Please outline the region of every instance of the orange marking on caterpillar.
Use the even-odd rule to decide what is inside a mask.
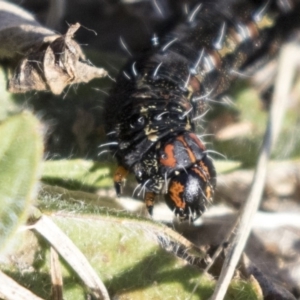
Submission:
[[[153,192],[146,192],[145,195],[144,199],[146,206],[146,207],[150,207],[154,205],[155,199],[155,193]]]
[[[192,170],[196,173],[202,178],[204,182],[207,182],[208,180],[208,178],[205,173],[204,175],[202,171],[197,168],[192,168]]]
[[[113,179],[115,183],[121,183],[127,176],[129,172],[129,171],[122,166],[118,166],[117,170],[115,171]]]
[[[197,168],[192,168],[192,170],[196,173],[202,178],[205,183],[207,183],[210,177],[208,172],[206,175],[204,172],[205,172],[204,170],[200,170]],[[211,185],[207,185],[204,192],[207,199],[211,199],[213,194],[213,192],[210,186]],[[202,163],[203,165],[205,164],[203,163]]]
[[[209,170],[205,163],[203,161],[199,161],[198,164],[203,171],[203,173],[204,171],[206,175],[209,179],[210,177],[210,175]]]
[[[174,146],[171,144],[169,144],[165,146],[164,151],[166,153],[167,157],[165,158],[160,158],[160,163],[165,166],[174,168],[176,165],[176,159],[174,155]]]
[[[174,181],[171,184],[170,188],[169,186],[169,192],[171,200],[175,203],[176,207],[181,208],[185,208],[185,202],[183,202],[180,196],[180,192],[181,194],[184,190],[184,186],[179,182]]]
[[[186,142],[183,136],[180,136],[175,139],[181,142],[182,142],[185,147],[185,151],[186,150],[191,161],[191,163],[195,163],[196,162],[196,158],[192,151],[191,152],[190,148]]]
[[[210,187],[210,186],[207,186],[205,190],[205,194],[207,199],[212,199],[212,193],[213,195],[212,190]]]
[[[201,150],[205,151],[206,149],[204,145],[201,141],[197,136],[197,135],[193,133],[189,133],[190,138],[194,140]]]

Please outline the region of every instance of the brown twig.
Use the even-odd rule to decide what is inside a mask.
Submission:
[[[59,261],[59,257],[57,251],[52,247],[51,246],[50,253],[51,275],[52,289],[52,291],[51,300],[62,300],[63,298],[63,288],[62,290],[63,285],[63,281],[60,263]]]

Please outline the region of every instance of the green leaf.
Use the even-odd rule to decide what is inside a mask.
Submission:
[[[110,169],[102,164],[101,163],[89,160],[77,159],[73,160],[59,160],[45,161],[43,165],[43,172],[42,177],[43,181],[51,184],[66,185],[71,188],[80,189],[84,188],[89,189],[95,189],[103,187],[112,187],[112,180],[110,176]]]
[[[29,208],[33,201],[33,196],[36,189],[36,183],[38,178],[41,160],[42,160],[43,148],[42,133],[41,126],[36,118],[28,112],[12,117],[0,124],[0,135],[1,139],[0,148],[0,197],[1,201],[0,210],[0,250],[3,250],[7,243],[14,234],[19,225],[25,221]]]
[[[175,235],[180,236],[180,240],[171,235],[172,229],[148,219],[127,216],[123,213],[116,214],[97,210],[93,213],[85,214],[78,210],[78,206],[74,206],[74,210],[70,213],[63,210],[49,216],[83,253],[106,286],[112,299],[179,299],[206,300],[212,295],[216,280],[208,274],[203,274],[200,269],[187,263],[174,255],[171,250],[180,250],[176,247],[183,237],[177,233]],[[50,286],[49,245],[42,240],[45,236],[38,229],[39,235],[37,241],[32,232],[19,232],[19,248],[16,253],[12,253],[16,260],[2,267],[7,274],[39,296],[45,298],[49,298]],[[88,298],[87,291],[83,286],[76,273],[61,259],[63,266],[62,270],[63,280],[63,299],[77,300]],[[226,299],[243,299],[256,300],[260,299],[257,295],[251,282],[235,278],[230,288]],[[54,247],[59,252],[66,249],[63,241]],[[196,293],[190,295],[197,284]],[[186,254],[194,255],[188,251]]]

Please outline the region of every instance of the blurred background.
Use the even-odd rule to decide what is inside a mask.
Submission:
[[[45,158],[51,161],[65,159],[82,159],[95,161],[98,168],[108,168],[97,185],[73,179],[68,179],[68,172],[59,174],[51,169],[43,178],[44,182],[55,184],[75,190],[92,191],[103,196],[114,198],[111,177],[115,168],[114,160],[109,153],[102,153],[103,148],[98,147],[106,141],[103,126],[103,105],[106,100],[113,82],[119,71],[130,57],[129,52],[134,56],[151,47],[151,40],[155,35],[159,37],[174,27],[183,17],[185,7],[191,7],[195,1],[149,0],[54,0],[50,1],[22,0],[12,2],[32,12],[41,23],[60,33],[66,32],[69,25],[79,22],[82,26],[75,36],[90,61],[95,65],[107,69],[111,78],[95,80],[88,84],[72,85],[59,96],[54,96],[49,93],[29,93],[12,97],[15,108],[33,110],[45,127]],[[248,195],[255,166],[265,130],[270,96],[273,88],[272,81],[262,94],[261,89],[265,78],[275,76],[277,62],[274,58],[265,68],[258,70],[251,78],[237,81],[228,92],[228,104],[214,104],[206,118],[196,130],[199,135],[208,134],[204,139],[208,148],[222,154],[210,154],[215,160],[219,172],[215,203],[211,210],[194,226],[178,225],[178,229],[197,244],[219,244],[232,224],[238,210]],[[300,163],[300,120],[299,116],[300,100],[300,81],[298,75],[288,100],[288,110],[279,140],[274,151],[260,212],[257,217],[253,233],[248,244],[247,254],[266,272],[280,282],[284,282],[290,291],[300,297]],[[162,205],[160,214],[160,205],[153,211],[157,218],[166,222],[172,222],[172,215],[165,216],[167,209]],[[136,185],[132,177],[127,183],[124,195],[130,198]]]

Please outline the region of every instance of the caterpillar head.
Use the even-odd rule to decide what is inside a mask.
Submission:
[[[188,169],[180,171],[179,174],[171,178],[169,183],[168,194],[165,195],[165,199],[167,204],[181,220],[188,220],[192,221],[198,218],[206,209],[207,204],[212,201],[214,192],[215,182],[215,171],[209,158],[205,158],[206,162],[202,161]],[[203,167],[205,163],[205,169]]]
[[[181,220],[195,220],[204,212],[208,203],[212,201],[215,186],[216,174],[212,161],[206,154],[204,145],[194,133],[187,132],[169,141],[162,147],[160,163],[164,173],[168,174],[169,181],[168,192],[165,196],[166,203]]]

